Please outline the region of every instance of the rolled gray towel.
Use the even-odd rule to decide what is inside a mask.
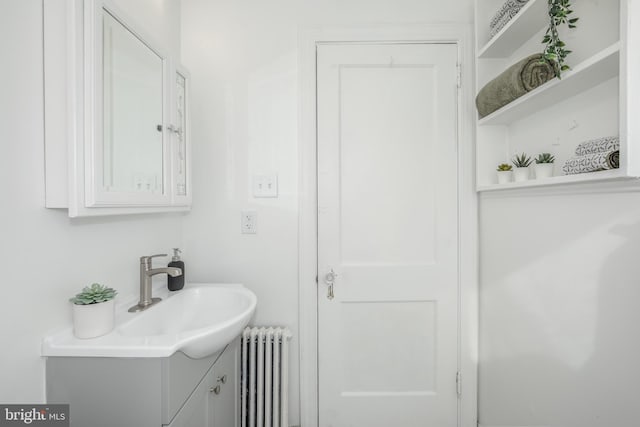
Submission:
[[[619,136],[610,136],[608,137],[598,138],[580,143],[575,150],[575,154],[578,156],[597,153],[607,152],[611,152],[619,149],[620,145]]]
[[[534,54],[516,63],[488,83],[481,89],[476,98],[476,104],[480,117],[484,117],[506,105],[530,91],[540,86],[555,77],[553,65],[544,59],[542,54]]]
[[[566,161],[562,168],[563,172],[567,175],[585,173],[619,168],[619,150],[604,152],[589,154],[573,157]]]
[[[505,15],[506,15],[513,11],[517,12],[530,0],[507,0],[494,15],[490,23],[490,28],[495,28]],[[514,13],[511,17],[512,17],[516,14]]]

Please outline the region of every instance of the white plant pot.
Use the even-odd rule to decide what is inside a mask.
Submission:
[[[497,171],[498,184],[504,184],[508,183],[512,181],[512,171]]]
[[[553,175],[554,163],[543,163],[539,164],[535,164],[535,173],[536,179],[547,178],[553,177]]]
[[[528,180],[530,174],[529,167],[516,167],[513,172],[514,172],[514,181],[517,182],[523,182]]]
[[[95,304],[82,305],[72,304],[73,308],[73,322],[74,334],[77,338],[84,339],[99,337],[108,333],[114,328],[115,314],[115,305],[114,300],[104,302]]]

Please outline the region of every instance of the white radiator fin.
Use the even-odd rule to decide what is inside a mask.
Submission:
[[[241,423],[242,427],[288,427],[288,347],[292,334],[287,328],[273,327],[247,327],[243,332],[241,349],[242,353]]]

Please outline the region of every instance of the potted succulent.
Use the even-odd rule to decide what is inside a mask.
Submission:
[[[535,160],[535,173],[536,179],[544,178],[548,178],[553,176],[553,172],[555,157],[548,153],[540,153]]]
[[[519,182],[528,181],[530,173],[529,171],[529,167],[532,161],[530,156],[529,156],[524,153],[513,156],[512,162],[515,166],[514,175],[514,181]]]
[[[105,286],[94,282],[92,285],[86,287],[74,297],[70,299],[73,309],[73,315],[74,335],[78,338],[84,339],[97,337],[106,334],[114,328],[115,308],[114,299],[117,293],[114,289]]]
[[[498,165],[497,170],[498,183],[500,184],[504,184],[512,181],[512,166],[508,164],[504,163]]]

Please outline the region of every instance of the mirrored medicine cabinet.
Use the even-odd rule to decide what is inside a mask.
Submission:
[[[188,119],[189,73],[124,13],[107,0],[44,0],[45,34],[45,142],[46,164],[46,206],[52,208],[67,208],[70,217],[85,216],[163,212],[188,210],[191,202],[190,163],[190,145]]]

